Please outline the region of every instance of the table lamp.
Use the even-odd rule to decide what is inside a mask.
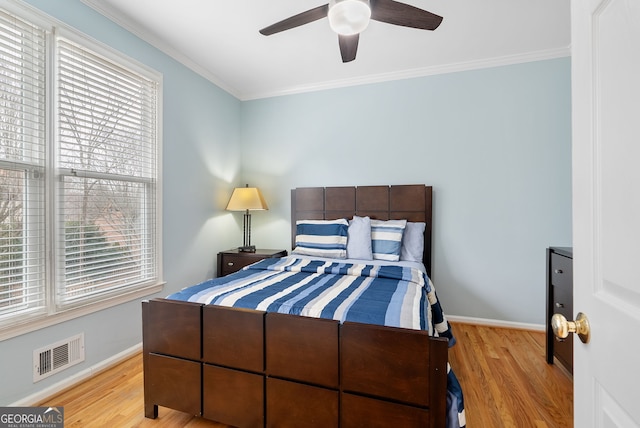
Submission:
[[[227,205],[226,210],[233,211],[244,211],[243,240],[243,245],[237,249],[242,252],[255,252],[256,247],[250,243],[251,233],[251,216],[250,211],[257,210],[267,210],[268,208],[266,203],[259,189],[255,187],[249,187],[248,184],[244,187],[235,188]]]

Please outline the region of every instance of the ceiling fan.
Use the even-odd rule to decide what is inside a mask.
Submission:
[[[439,26],[443,19],[442,17],[422,9],[392,0],[330,0],[329,3],[295,15],[259,30],[260,33],[267,36],[297,27],[327,17],[331,27],[339,36],[339,46],[343,62],[349,62],[355,60],[359,39],[359,34],[366,29],[370,19],[386,23],[425,30],[434,30]]]

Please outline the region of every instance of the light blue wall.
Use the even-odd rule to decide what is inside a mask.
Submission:
[[[434,234],[433,279],[446,312],[453,315],[544,325],[545,303],[545,248],[551,245],[571,246],[571,177],[570,58],[562,58],[523,64],[245,102],[242,106],[242,156],[243,178],[262,187],[273,210],[254,215],[254,241],[261,246],[290,248],[290,215],[289,188],[308,186],[399,184],[425,183],[434,186]]]
[[[216,252],[235,245],[236,235],[218,231],[238,228],[237,219],[223,210],[239,174],[240,101],[151,46],[117,26],[77,0],[28,0],[31,5],[100,41],[107,44],[162,73],[164,86],[163,97],[163,223],[164,245],[163,254],[164,276],[167,283],[161,295],[176,291],[185,285],[201,281],[213,275]],[[141,320],[140,301],[135,301],[14,338],[0,342],[0,405],[6,405],[23,399],[51,385],[101,362],[141,342]],[[86,361],[35,384],[32,383],[32,351],[81,332],[85,333]]]

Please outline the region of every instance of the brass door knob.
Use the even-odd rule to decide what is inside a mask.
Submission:
[[[578,313],[575,321],[569,321],[561,314],[553,314],[551,321],[551,326],[555,336],[561,339],[563,339],[567,337],[569,333],[577,333],[580,339],[584,343],[588,343],[590,338],[590,328],[587,316],[581,312]]]

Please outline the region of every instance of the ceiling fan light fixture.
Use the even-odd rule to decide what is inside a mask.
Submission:
[[[358,34],[367,28],[371,15],[369,0],[331,0],[329,3],[328,19],[332,30],[341,35],[351,35]]]

